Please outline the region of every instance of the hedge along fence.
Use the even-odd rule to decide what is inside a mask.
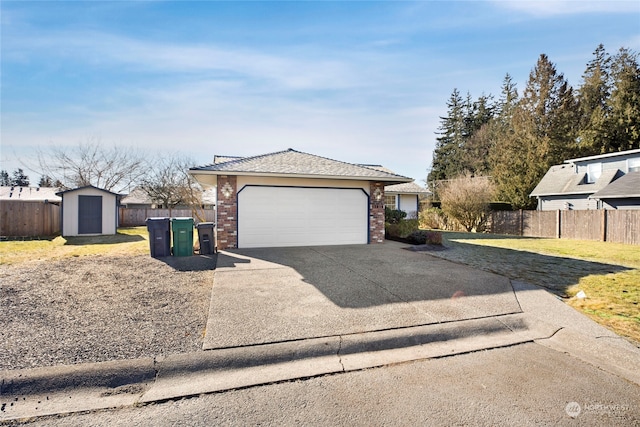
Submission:
[[[503,234],[533,237],[560,238],[604,241],[629,244],[640,245],[640,210],[574,210],[552,211],[496,211],[491,213],[490,226],[490,232],[496,234]]]
[[[40,201],[20,201],[8,200],[0,202],[0,236],[6,237],[17,238],[47,237],[56,235],[61,232],[61,207],[57,205]]]
[[[146,219],[152,217],[194,217],[192,209],[162,209],[140,208],[125,208],[121,207],[119,210],[119,226],[126,227],[142,226],[146,225]],[[204,222],[216,222],[215,210],[211,209],[206,209],[204,210],[198,210],[198,214],[204,215]]]

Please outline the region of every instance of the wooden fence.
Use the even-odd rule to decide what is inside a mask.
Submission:
[[[162,209],[140,208],[125,208],[121,207],[119,210],[119,226],[126,227],[142,226],[146,225],[146,219],[152,217],[195,217],[191,209]],[[199,210],[198,214],[204,216],[204,222],[216,222],[215,210],[211,209],[206,209],[204,210]]]
[[[35,201],[2,201],[0,204],[0,236],[16,238],[47,237],[56,235],[61,232],[61,207],[53,204]]]
[[[594,240],[640,245],[640,210],[574,210],[552,211],[521,211],[497,211],[491,213],[490,228],[490,233],[535,237],[560,238]]]

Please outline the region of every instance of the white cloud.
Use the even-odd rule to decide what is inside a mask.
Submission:
[[[596,1],[574,0],[565,0],[561,1],[551,0],[520,1],[516,0],[494,0],[493,3],[501,7],[523,12],[536,16],[547,16],[592,13],[621,13],[636,12],[640,11],[640,7],[638,2],[634,0],[620,1]]]

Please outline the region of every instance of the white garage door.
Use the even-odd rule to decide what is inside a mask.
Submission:
[[[368,244],[368,198],[362,189],[352,189],[246,186],[238,193],[238,248],[358,244]]]

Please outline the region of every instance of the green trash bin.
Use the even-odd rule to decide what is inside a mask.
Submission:
[[[173,256],[193,256],[193,240],[194,220],[190,217],[182,217],[180,218],[171,218],[171,226],[173,234]]]

